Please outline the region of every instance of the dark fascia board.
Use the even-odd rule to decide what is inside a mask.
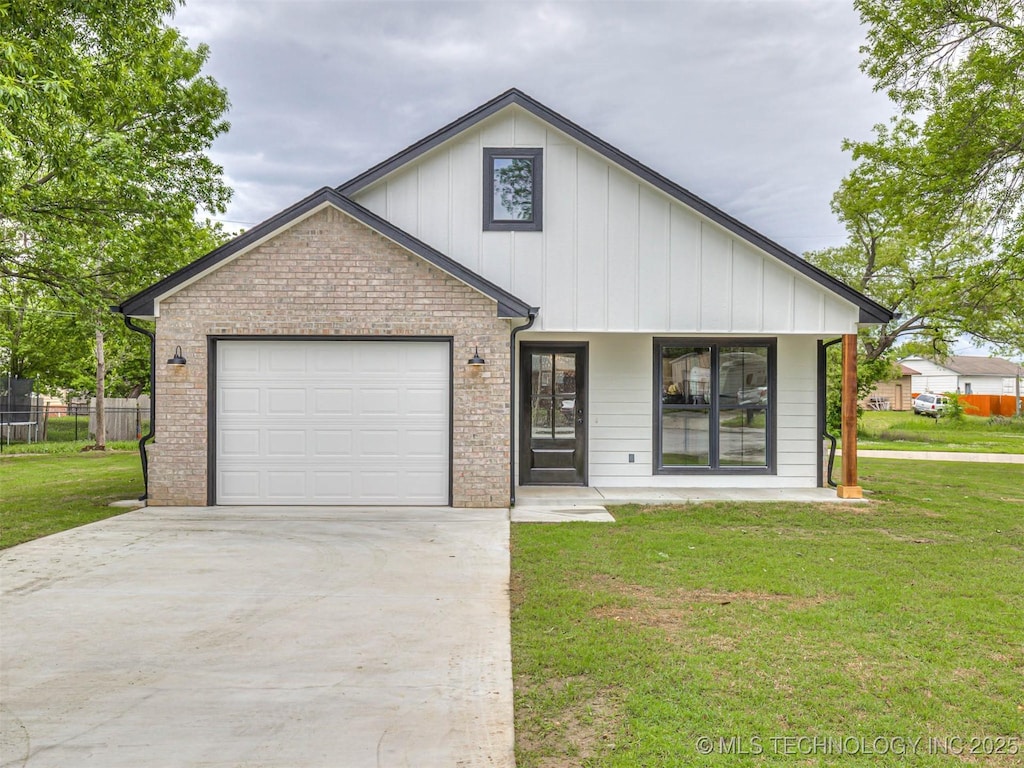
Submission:
[[[237,254],[249,248],[325,204],[331,204],[380,234],[497,302],[497,315],[503,318],[527,318],[533,309],[530,305],[380,217],[329,187],[324,187],[302,200],[116,306],[111,310],[132,317],[154,317],[155,302],[163,296]]]
[[[886,323],[894,318],[894,313],[846,284],[655,171],[517,89],[509,90],[379,164],[339,186],[337,190],[343,195],[350,196],[388,174],[510,105],[517,105],[701,214],[759,249],[768,253],[812,280],[860,308],[859,322],[867,324]]]

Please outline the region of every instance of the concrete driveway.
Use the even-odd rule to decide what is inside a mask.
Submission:
[[[281,768],[363,766],[514,766],[508,590],[508,514],[507,510],[264,508],[147,508],[0,552],[0,675],[0,765],[32,767],[273,766]]]

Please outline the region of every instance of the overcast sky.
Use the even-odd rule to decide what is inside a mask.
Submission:
[[[830,198],[852,163],[840,145],[844,138],[869,138],[873,124],[887,120],[890,104],[859,70],[864,33],[849,0],[676,0],[672,2],[418,2],[326,0],[192,0],[172,21],[194,44],[205,43],[211,48],[207,72],[229,91],[231,131],[216,142],[213,154],[236,193],[225,219],[249,227],[323,186],[338,185],[513,86],[797,253],[840,243],[846,238],[830,210]]]

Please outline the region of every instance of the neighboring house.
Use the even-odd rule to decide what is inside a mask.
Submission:
[[[918,391],[913,389],[912,377],[920,372],[899,363],[900,376],[887,381],[879,382],[869,396],[865,397],[861,402],[862,407],[869,410],[883,410],[906,411],[912,410],[913,392]]]
[[[156,443],[152,446],[148,486],[151,504],[370,504],[506,506],[517,485],[812,487],[821,484],[820,342],[892,318],[887,310],[519,91],[512,89],[339,187],[322,189],[118,306],[127,317],[156,320]],[[172,354],[186,365],[162,364]]]
[[[1004,359],[993,357],[969,356],[952,356],[940,362],[922,357],[910,357],[900,361],[916,368],[918,373],[912,377],[913,393],[931,392],[938,393],[956,392],[962,394],[993,395],[1014,395],[1016,391],[1016,377],[1024,375],[1024,368]]]

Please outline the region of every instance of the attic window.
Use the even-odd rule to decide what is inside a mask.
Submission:
[[[493,231],[540,231],[542,227],[542,149],[504,148],[484,148],[484,173],[483,186],[484,206],[483,229]]]

